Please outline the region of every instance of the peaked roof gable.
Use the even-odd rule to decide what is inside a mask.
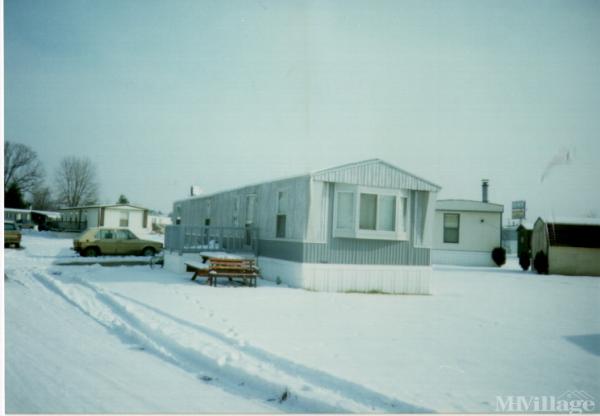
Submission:
[[[380,159],[372,159],[327,169],[315,172],[311,174],[312,178],[319,181],[332,182],[396,189],[406,189],[437,192],[442,188],[435,184],[408,172]]]

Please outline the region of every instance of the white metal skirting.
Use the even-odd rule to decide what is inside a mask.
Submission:
[[[373,265],[329,264],[300,263],[264,257],[259,257],[258,262],[261,272],[261,277],[273,281],[279,280],[289,286],[318,291],[337,292],[379,292],[401,294],[431,294],[431,267],[427,266]]]
[[[468,266],[489,266],[491,267],[496,266],[491,257],[491,252],[466,251],[456,250],[447,250],[431,249],[431,263],[434,264],[459,265]]]

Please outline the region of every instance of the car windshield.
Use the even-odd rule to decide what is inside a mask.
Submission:
[[[16,225],[13,223],[5,223],[4,228],[5,231],[12,231],[17,230]]]

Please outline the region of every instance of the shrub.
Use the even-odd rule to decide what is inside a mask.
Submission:
[[[500,247],[495,247],[492,251],[491,255],[494,262],[495,262],[497,266],[501,267],[506,261],[506,252],[504,248]]]
[[[529,269],[531,262],[530,256],[529,253],[525,252],[519,255],[519,263],[523,270],[525,271]]]
[[[538,251],[535,256],[533,265],[538,274],[548,274],[549,270],[549,264],[547,255],[542,251]]]

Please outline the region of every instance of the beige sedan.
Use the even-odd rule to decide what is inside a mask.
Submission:
[[[4,243],[5,247],[9,247],[9,246],[13,245],[19,249],[22,236],[18,226],[14,222],[10,221],[6,221],[4,224]]]
[[[73,249],[83,256],[114,255],[134,255],[153,256],[164,248],[162,243],[149,240],[140,239],[128,229],[124,228],[114,228],[97,227],[90,228],[83,232],[80,237],[74,240]]]

